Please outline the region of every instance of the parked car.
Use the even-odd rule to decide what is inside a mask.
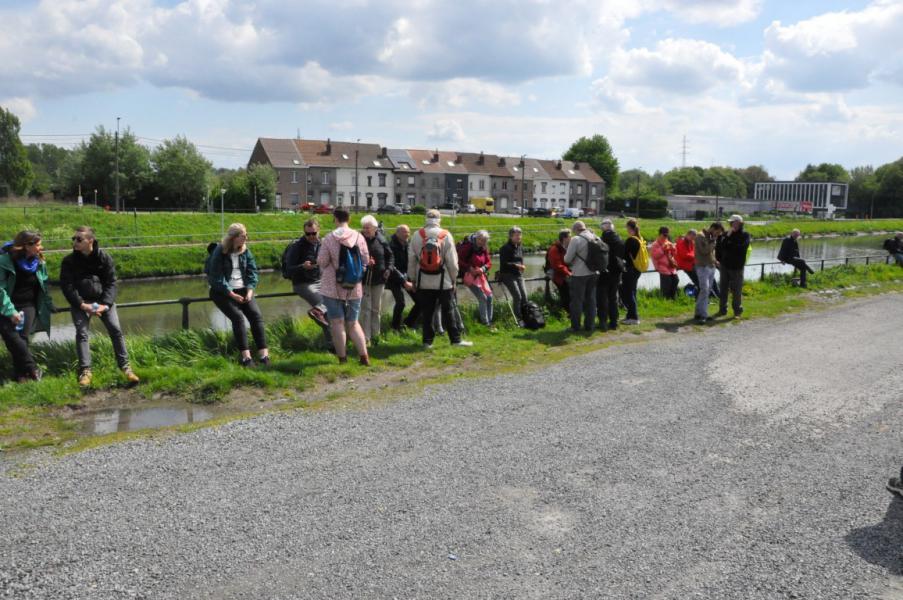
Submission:
[[[313,209],[314,214],[330,214],[334,210],[332,206],[328,204],[320,204]]]
[[[579,218],[583,216],[583,211],[579,208],[567,207],[569,208],[565,208],[561,216],[565,218]]]
[[[407,204],[399,204],[395,205],[398,206],[401,211],[402,214],[411,214],[412,210],[411,206]]]
[[[553,215],[549,209],[541,207],[534,207],[529,210],[528,215],[534,217],[550,217]]]
[[[591,216],[595,216],[597,215],[597,211],[595,209],[591,208],[587,208],[583,209],[583,215],[588,217]]]
[[[445,210],[459,210],[458,205],[452,202],[448,202],[443,204],[438,208]]]
[[[473,204],[467,204],[462,211],[462,212],[469,213],[476,213],[477,209],[475,205]]]
[[[386,204],[381,206],[377,209],[377,213],[382,214],[401,214],[403,210],[396,205],[392,204]]]
[[[467,212],[477,212],[485,214],[491,214],[495,209],[494,198],[490,197],[475,197],[471,199],[472,204],[468,205],[468,209]],[[473,211],[469,210],[473,206]]]

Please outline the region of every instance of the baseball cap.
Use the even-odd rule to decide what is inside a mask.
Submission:
[[[741,223],[742,224],[743,223],[743,219],[741,215],[736,214],[729,216],[728,222],[732,223],[736,221]]]

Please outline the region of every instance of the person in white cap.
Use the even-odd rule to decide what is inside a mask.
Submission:
[[[722,260],[723,271],[726,276],[726,281],[722,281],[722,292],[725,302],[730,294],[734,318],[740,318],[743,312],[742,299],[742,292],[747,254],[750,244],[750,235],[743,230],[743,220],[742,216],[735,214],[728,219],[730,227],[723,241]],[[726,312],[726,304],[722,306],[717,316],[724,316]]]

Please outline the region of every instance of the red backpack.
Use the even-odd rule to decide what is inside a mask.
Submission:
[[[425,228],[419,229],[419,234],[423,242],[419,259],[420,273],[424,274],[435,275],[442,273],[444,267],[444,263],[442,251],[445,239],[448,234],[447,230],[439,230],[438,235],[427,235]]]

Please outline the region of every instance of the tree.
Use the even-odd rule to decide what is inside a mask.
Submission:
[[[25,148],[22,143],[19,136],[20,128],[20,121],[13,113],[0,107],[0,185],[19,195],[24,195],[30,190],[34,179],[34,173]]]
[[[878,181],[873,166],[868,166],[854,167],[850,172],[850,176],[848,204],[846,215],[869,216],[872,214],[873,204],[878,188]]]
[[[699,168],[687,167],[674,169],[664,174],[664,180],[670,193],[684,195],[694,195],[698,193],[702,185],[703,175],[703,170]]]
[[[719,196],[724,196],[738,198],[742,198],[746,197],[747,189],[746,183],[734,170],[724,167],[712,167],[705,170],[702,180],[700,190],[704,195]]]
[[[57,196],[61,194],[64,188],[63,169],[70,151],[64,148],[51,144],[30,144],[26,146],[27,157],[31,163],[35,176],[30,192],[31,195],[40,196],[51,193]]]
[[[154,179],[156,190],[163,201],[163,206],[190,207],[199,207],[207,197],[207,177],[213,166],[186,137],[178,136],[171,140],[165,140],[152,154],[152,163],[155,170]]]
[[[797,176],[796,181],[801,182],[829,182],[848,183],[850,179],[849,173],[839,164],[822,163],[817,166],[810,164]]]
[[[653,182],[651,176],[646,172],[640,169],[631,169],[623,171],[619,174],[619,190],[623,192],[630,192],[636,190],[637,184],[641,187],[651,187]]]
[[[73,195],[81,184],[83,193],[89,189],[97,189],[100,197],[106,199],[106,203],[110,204],[115,196],[116,163],[115,136],[100,125],[87,142],[83,142],[72,154],[72,159],[64,168],[65,190]],[[121,197],[134,200],[140,191],[147,185],[152,182],[153,176],[150,160],[150,152],[138,143],[137,137],[127,128],[119,140],[119,177]]]
[[[874,198],[874,216],[883,218],[903,216],[903,157],[894,162],[886,164],[878,168],[875,172],[877,187]]]
[[[248,182],[252,189],[253,194],[262,208],[273,208],[277,189],[277,174],[274,168],[268,164],[254,163],[248,169]],[[261,201],[266,199],[266,204]]]
[[[618,190],[619,164],[607,139],[603,135],[597,134],[590,138],[582,137],[571,145],[563,156],[564,160],[588,163],[605,182],[607,190]]]
[[[774,179],[762,165],[752,165],[742,169],[734,169],[734,172],[743,179],[746,185],[746,198],[754,198],[755,183],[774,182]]]

